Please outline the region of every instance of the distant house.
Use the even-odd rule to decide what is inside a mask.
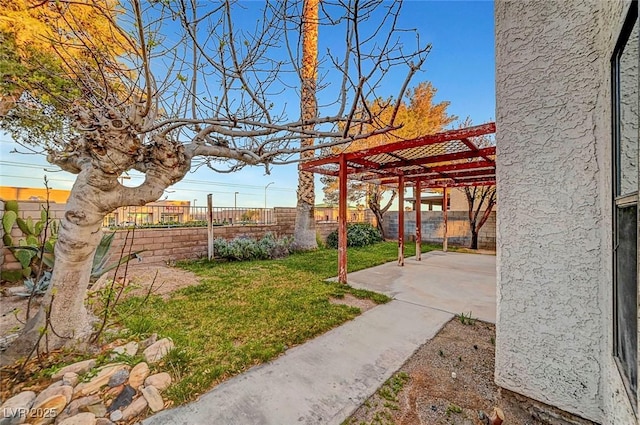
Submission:
[[[637,1],[620,0],[600,1],[570,0],[537,2],[513,0],[495,2],[497,117],[497,184],[500,207],[497,212],[498,304],[496,350],[496,381],[500,386],[599,423],[610,425],[638,424],[639,413],[638,384],[638,190],[639,178],[638,91],[639,70]]]
[[[59,203],[63,204],[67,202],[70,192],[69,190],[52,189],[38,188],[4,186],[0,186],[0,199],[6,201],[14,200],[21,201],[38,201],[45,202],[48,197],[50,203]]]

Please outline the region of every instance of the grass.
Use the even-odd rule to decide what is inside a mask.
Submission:
[[[167,301],[153,295],[144,304],[140,298],[127,299],[118,309],[119,322],[128,330],[128,336],[143,337],[156,331],[161,337],[171,337],[177,348],[170,353],[160,367],[172,373],[177,382],[167,390],[167,395],[176,405],[192,400],[222,380],[276,357],[288,348],[314,337],[357,316],[361,311],[357,308],[329,303],[331,297],[342,297],[347,293],[383,304],[389,300],[386,296],[324,281],[337,274],[337,250],[325,249],[317,251],[295,254],[280,260],[225,263],[203,261],[183,262],[178,265],[200,276],[201,284],[176,291]],[[354,271],[393,261],[397,255],[397,243],[383,242],[372,246],[348,250],[348,271]],[[414,244],[407,244],[406,256],[414,255]],[[424,245],[423,252],[440,247]]]

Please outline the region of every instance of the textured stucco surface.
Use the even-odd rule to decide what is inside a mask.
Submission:
[[[501,386],[595,421],[608,424],[637,423],[612,358],[611,186],[610,57],[629,2],[591,2],[574,0],[538,2],[513,1],[496,3],[497,174],[500,205],[497,215],[498,285],[498,305],[496,355],[496,382]]]

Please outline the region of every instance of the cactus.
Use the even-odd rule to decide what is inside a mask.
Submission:
[[[40,220],[35,221],[30,217],[23,219],[18,216],[19,209],[17,201],[6,201],[5,210],[2,220],[2,224],[4,232],[3,241],[5,246],[12,251],[22,268],[19,272],[13,271],[2,271],[2,279],[15,282],[36,274],[40,270],[45,271],[53,267],[53,248],[57,238],[58,228],[57,222],[49,218],[47,210],[42,208],[40,214]],[[12,229],[16,224],[22,233],[22,237],[14,239],[11,234]],[[42,234],[48,224],[47,234]]]

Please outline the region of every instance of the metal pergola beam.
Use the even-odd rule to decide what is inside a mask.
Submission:
[[[398,217],[398,265],[404,265],[404,195],[405,187],[415,185],[414,193],[417,201],[416,216],[416,259],[420,261],[421,235],[421,188],[443,188],[443,214],[444,224],[443,249],[447,251],[447,215],[449,189],[455,187],[495,185],[495,147],[478,148],[469,138],[495,133],[495,122],[482,125],[424,136],[413,139],[385,144],[353,152],[346,152],[312,160],[301,164],[302,170],[328,175],[337,176],[339,181],[338,280],[342,283],[347,283],[347,180],[351,174],[352,179],[378,184],[398,187],[400,207]],[[425,146],[443,145],[443,148],[424,149]],[[337,165],[338,169],[327,167],[330,163]],[[448,153],[428,154],[435,151]],[[389,157],[398,159],[388,162]]]

